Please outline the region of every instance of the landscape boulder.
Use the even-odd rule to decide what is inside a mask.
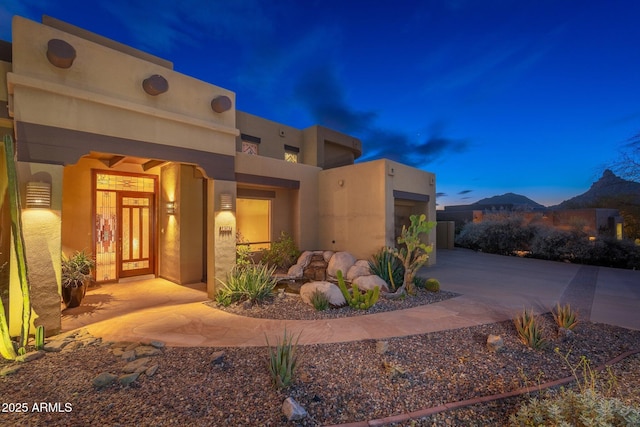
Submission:
[[[335,284],[325,281],[308,282],[301,286],[300,291],[300,296],[303,302],[312,306],[311,297],[316,290],[321,292],[326,295],[331,305],[338,306],[346,305],[346,301],[340,289]]]
[[[371,275],[371,273],[368,261],[364,260],[357,260],[353,266],[351,266],[347,272],[346,277],[347,280],[352,281],[358,277],[363,276]]]
[[[337,277],[337,271],[340,270],[345,276],[349,269],[356,263],[356,259],[351,253],[342,251],[344,252],[336,252],[331,258],[328,264],[327,272],[330,277]]]
[[[389,292],[388,284],[381,278],[376,275],[368,275],[355,278],[352,283],[356,284],[360,290],[365,290],[363,291],[371,290],[378,286],[380,287],[380,292]]]

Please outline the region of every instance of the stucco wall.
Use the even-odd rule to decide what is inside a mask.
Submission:
[[[203,180],[195,176],[195,169],[191,165],[171,164],[161,168],[159,215],[160,226],[159,241],[159,275],[177,283],[184,284],[202,281],[203,271],[203,241],[204,237],[203,216]],[[170,216],[166,211],[166,204],[170,201],[176,201],[176,213]]]
[[[240,111],[236,111],[236,125],[242,134],[245,134],[262,139],[259,145],[259,155],[284,160],[284,144],[300,148],[302,137],[302,132],[295,128],[278,123],[253,115]],[[241,152],[241,143],[242,139],[239,135],[236,141],[236,150]],[[298,161],[303,164],[302,152],[301,151]]]
[[[393,202],[388,204],[384,161],[374,161],[320,171],[319,220],[319,242],[322,249],[338,251],[348,251],[359,258],[368,258],[379,248],[388,245],[386,225],[388,220],[393,225]]]
[[[14,16],[13,25],[13,72],[8,75],[10,93],[14,95],[14,112],[16,121],[33,123],[100,134],[230,155],[235,153],[235,93],[160,66],[35,22]],[[77,52],[77,58],[69,69],[56,68],[46,59],[47,41],[53,38],[61,39],[71,44]],[[143,80],[154,74],[161,74],[169,83],[169,92],[155,96],[148,95],[142,88]],[[229,97],[232,101],[233,108],[223,113],[214,113],[210,105],[211,99],[221,95]]]
[[[324,249],[349,251],[357,257],[366,259],[382,247],[395,245],[394,208],[395,204],[394,191],[429,197],[429,203],[417,203],[416,206],[426,206],[425,212],[429,221],[435,221],[435,176],[427,172],[388,160],[384,159],[320,171],[320,216],[319,227],[320,245]],[[434,249],[428,264],[434,264],[436,260],[435,245],[436,235],[435,230],[425,239],[427,243],[433,243]]]
[[[10,63],[4,61],[0,61],[0,100],[4,101],[8,100],[8,96],[6,80],[6,74],[12,70],[12,67]],[[3,114],[0,113],[0,118],[7,114]]]
[[[276,202],[276,212],[281,209],[283,213],[290,210],[292,216],[291,221],[291,233],[295,241],[301,249],[314,249],[318,247],[318,176],[319,168],[307,165],[291,163],[261,156],[257,156],[238,153],[236,157],[236,172],[257,176],[286,179],[300,182],[299,190],[290,190],[286,192],[286,196],[292,204],[288,208],[281,201]],[[280,229],[286,230],[281,223],[283,219],[272,219],[272,234],[279,234]],[[276,192],[276,199],[280,193],[285,198],[284,193]]]

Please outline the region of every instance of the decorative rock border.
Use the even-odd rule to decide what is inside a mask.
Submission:
[[[123,386],[128,386],[139,378],[143,374],[150,378],[155,375],[159,367],[156,356],[162,356],[166,343],[159,341],[152,341],[148,343],[121,341],[113,343],[109,342],[103,342],[101,338],[97,338],[82,329],[52,337],[45,342],[44,349],[30,352],[18,357],[14,363],[0,370],[0,377],[18,372],[22,366],[22,364],[45,357],[47,353],[65,353],[74,351],[82,347],[91,346],[99,346],[106,347],[125,365],[120,367],[114,366],[113,371],[99,373],[93,380],[93,387],[102,388],[117,382]],[[216,360],[222,360],[224,355],[218,355]]]

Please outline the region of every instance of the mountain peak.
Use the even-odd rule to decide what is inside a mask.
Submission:
[[[608,207],[606,206],[600,206],[604,200],[622,196],[629,197],[636,200],[636,203],[640,203],[640,183],[625,180],[619,177],[609,169],[606,169],[599,180],[593,183],[588,191],[580,195],[564,201],[558,205],[553,207],[563,209],[590,207]]]

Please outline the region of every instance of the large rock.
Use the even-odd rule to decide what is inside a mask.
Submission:
[[[284,414],[287,418],[288,421],[294,421],[304,419],[308,415],[305,409],[297,402],[291,397],[288,397],[283,403],[282,409]]]
[[[302,265],[296,264],[295,264],[288,269],[287,276],[290,278],[301,278],[303,275],[303,269]]]
[[[367,275],[365,276],[360,276],[353,280],[353,283],[357,285],[360,290],[368,290],[372,289],[376,286],[379,286],[381,292],[389,292],[388,284],[381,278],[376,275]]]
[[[350,267],[346,275],[346,279],[349,281],[352,281],[358,277],[363,276],[371,275],[371,273],[368,261],[364,260],[358,260],[354,265]]]
[[[337,277],[337,271],[340,270],[345,276],[349,269],[356,263],[356,259],[351,253],[342,251],[344,252],[336,252],[331,258],[328,264],[327,272],[329,276],[333,277]]]
[[[487,347],[490,351],[497,352],[501,350],[504,346],[504,342],[501,336],[490,334],[487,339]]]
[[[287,276],[290,278],[302,278],[305,268],[309,263],[311,259],[315,252],[309,251],[304,251],[299,257],[296,263],[288,269]]]
[[[309,263],[314,253],[315,252],[309,251],[304,251],[299,257],[296,263],[296,264],[301,266],[302,268],[306,267]]]
[[[301,300],[307,304],[312,305],[311,298],[312,294],[317,290],[326,295],[330,303],[335,306],[341,306],[346,304],[346,301],[339,288],[335,284],[324,281],[319,281],[315,282],[309,282],[301,286],[300,291]]]

